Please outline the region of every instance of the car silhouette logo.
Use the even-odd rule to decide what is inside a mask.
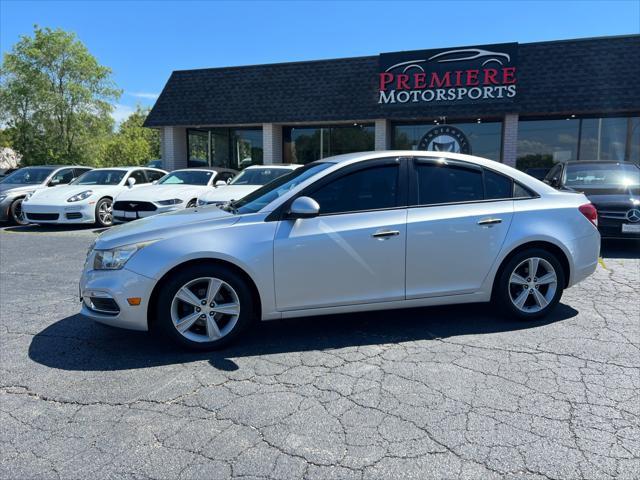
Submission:
[[[139,204],[135,203],[129,203],[129,206],[132,208],[134,208]]]
[[[640,209],[630,209],[626,214],[626,219],[630,222],[635,223],[640,221]]]

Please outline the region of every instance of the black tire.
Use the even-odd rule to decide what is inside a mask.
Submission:
[[[186,267],[173,274],[162,284],[158,293],[155,307],[156,317],[151,325],[153,332],[180,345],[193,350],[212,350],[219,349],[236,340],[247,328],[252,322],[255,310],[251,288],[244,279],[233,271],[223,266],[210,264],[199,264]],[[235,292],[239,301],[240,313],[235,324],[228,333],[214,341],[195,341],[186,337],[178,331],[172,319],[172,306],[175,295],[182,287],[195,280],[210,277],[221,280],[230,286]],[[205,320],[198,319],[192,328],[191,334],[206,334]],[[222,332],[225,327],[218,322],[219,326]],[[224,315],[220,321],[225,322]],[[198,292],[197,287],[192,292]],[[201,294],[197,298],[203,298]]]
[[[509,259],[501,269],[494,287],[493,301],[506,316],[526,321],[540,318],[550,313],[556,306],[560,300],[565,286],[565,273],[561,264],[555,255],[546,250],[538,248],[531,248],[518,253]],[[539,310],[530,312],[524,311],[516,306],[512,297],[518,298],[519,286],[510,282],[511,276],[520,265],[520,272],[528,272],[528,264],[521,265],[531,258],[538,258],[547,261],[556,272],[555,292],[548,290],[552,285],[535,285],[536,276],[527,276],[526,280],[530,280],[535,283],[529,284],[525,289],[525,285],[521,285],[524,294],[527,298],[523,307],[527,309],[527,303],[532,308],[541,307],[536,301],[534,289],[545,296],[550,297],[547,304]],[[544,266],[541,261],[538,272],[544,272]]]
[[[195,208],[197,204],[197,200],[196,199],[192,199],[187,203],[186,208]]]
[[[106,204],[110,212],[112,208],[112,199],[108,198],[102,198],[97,202],[95,210],[95,222],[97,226],[102,227],[109,227],[113,225],[113,218],[112,213],[109,217],[101,216],[101,210]]]
[[[10,220],[13,224],[22,226],[30,223],[26,218],[26,217],[22,210],[22,203],[25,198],[19,198],[14,200],[9,209],[10,216]]]

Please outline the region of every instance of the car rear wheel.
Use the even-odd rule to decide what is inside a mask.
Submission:
[[[23,212],[22,207],[23,198],[16,199],[11,205],[10,210],[11,220],[17,225],[27,225],[29,222],[26,217],[25,213]]]
[[[197,200],[196,199],[192,199],[187,203],[186,208],[195,208],[197,204]]]
[[[192,349],[204,350],[221,348],[236,339],[250,323],[254,313],[251,291],[245,280],[229,269],[220,266],[203,264],[189,267],[172,276],[162,287],[157,298],[158,329],[163,336]]]
[[[562,295],[565,283],[564,271],[558,259],[548,251],[541,249],[530,249],[519,253],[509,259],[502,270],[496,286],[495,299],[505,313],[523,320],[533,320],[547,315],[558,303]]]
[[[96,224],[101,227],[109,227],[113,224],[112,207],[112,200],[109,198],[102,198],[96,205],[96,209],[95,214]]]

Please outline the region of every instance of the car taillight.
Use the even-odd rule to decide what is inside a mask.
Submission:
[[[594,226],[598,227],[598,215],[596,207],[593,204],[589,203],[579,206],[579,210]]]

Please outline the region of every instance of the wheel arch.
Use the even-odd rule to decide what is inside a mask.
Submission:
[[[159,292],[164,282],[177,271],[196,265],[211,265],[222,266],[233,271],[244,279],[247,283],[251,291],[254,304],[256,310],[255,315],[256,319],[261,319],[262,305],[259,291],[256,284],[249,274],[243,269],[237,265],[229,261],[216,258],[198,258],[185,261],[174,266],[162,275],[155,285],[150,296],[147,311],[147,326],[150,331],[157,318],[157,313],[156,309]]]
[[[491,297],[495,294],[496,288],[496,284],[500,278],[507,263],[516,255],[523,251],[534,248],[537,248],[545,250],[554,255],[558,260],[562,266],[564,277],[564,288],[568,287],[570,280],[571,269],[568,257],[562,248],[552,242],[541,240],[537,240],[524,243],[513,248],[502,260],[493,278]]]

